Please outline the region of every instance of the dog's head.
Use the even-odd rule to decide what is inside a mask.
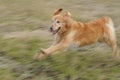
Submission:
[[[55,12],[52,19],[52,24],[50,28],[50,30],[53,34],[60,33],[67,31],[67,24],[66,19],[67,21],[70,17],[72,15],[68,12],[67,12],[63,14],[61,14],[61,13],[63,9],[59,9],[56,11]]]

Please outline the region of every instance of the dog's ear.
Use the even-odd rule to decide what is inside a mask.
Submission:
[[[71,17],[71,13],[69,12],[65,12],[64,16],[66,16]]]
[[[61,13],[62,10],[64,10],[60,8],[61,9],[59,9],[53,13],[55,14],[53,15],[59,15],[57,14]]]

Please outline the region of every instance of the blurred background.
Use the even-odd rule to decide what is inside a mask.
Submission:
[[[83,47],[78,50],[73,50],[57,52],[60,53],[46,58],[38,62],[32,62],[35,54],[41,49],[39,48],[46,48],[51,45],[53,36],[48,32],[48,29],[51,24],[51,18],[53,15],[54,11],[58,9],[59,8],[63,8],[65,12],[66,11],[70,11],[72,15],[73,19],[83,22],[87,22],[103,16],[109,16],[113,19],[115,26],[116,33],[119,49],[120,47],[120,9],[119,11],[120,5],[120,0],[58,0],[5,0],[0,0],[0,80],[120,80],[120,60],[116,59],[113,54],[113,52],[110,47],[109,47],[104,43],[97,43],[89,46]]]

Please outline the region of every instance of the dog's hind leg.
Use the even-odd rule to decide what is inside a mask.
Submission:
[[[119,57],[119,53],[116,41],[114,40],[104,38],[104,41],[114,50],[115,56]]]
[[[106,24],[106,29],[105,29],[103,38],[106,43],[111,47],[112,47],[113,51],[114,49],[115,56],[119,57],[119,53],[118,49],[117,44],[115,33],[115,32],[112,20],[110,19],[107,25]]]

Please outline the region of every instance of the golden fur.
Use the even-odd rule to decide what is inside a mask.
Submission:
[[[70,46],[71,45],[76,44],[78,46],[82,46],[89,45],[98,41],[101,40],[105,41],[114,51],[115,55],[117,56],[119,55],[117,46],[116,41],[115,33],[114,30],[113,23],[110,17],[105,17],[98,19],[92,21],[87,23],[78,22],[74,20],[71,18],[71,14],[68,12],[67,12],[63,14],[61,13],[62,9],[60,9],[58,10],[54,13],[52,26],[51,29],[51,33],[52,31],[55,36],[55,39],[53,45],[51,46],[47,49],[43,49],[41,50],[41,54],[39,54],[35,57],[38,59],[42,59],[41,58],[47,55],[63,49],[65,49],[65,48]]]

